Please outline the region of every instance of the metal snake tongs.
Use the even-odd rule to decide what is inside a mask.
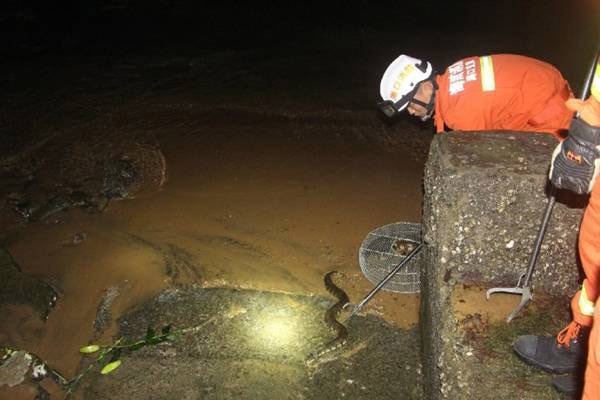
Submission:
[[[534,266],[536,262],[549,219],[555,202],[555,188],[551,184],[550,196],[546,208],[541,226],[529,262],[528,268],[526,272],[520,276],[516,287],[512,288],[497,288],[489,289],[486,293],[486,299],[489,299],[490,295],[494,293],[500,293],[521,294],[522,296],[520,303],[515,309],[507,318],[507,322],[511,322],[514,317],[524,308],[527,303],[533,299],[531,287],[531,279]],[[597,49],[593,60],[582,89],[580,99],[585,100],[589,93],[593,77],[600,54],[600,49]],[[579,112],[576,112],[574,118],[579,118]]]
[[[418,253],[424,245],[421,241],[410,253],[385,276],[365,297],[360,303],[353,307],[351,314],[342,321],[345,323],[351,318],[359,312],[372,298],[394,275]],[[343,307],[346,308],[352,305],[348,303]]]
[[[491,294],[498,293],[521,294],[521,301],[511,314],[507,318],[507,322],[511,322],[518,313],[524,308],[527,303],[533,299],[533,295],[531,287],[531,279],[534,267],[537,260],[542,242],[555,201],[554,188],[552,188],[545,211],[541,226],[536,239],[532,253],[530,257],[527,271],[520,276],[515,288],[495,288],[489,289],[486,293],[486,299],[489,300]]]

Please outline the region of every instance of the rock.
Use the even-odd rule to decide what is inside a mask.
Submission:
[[[50,378],[54,382],[65,389],[67,382],[63,376],[36,355],[27,351],[5,347],[0,352],[0,390],[4,389],[4,385],[10,388],[17,386],[30,388],[32,394],[35,393],[35,400],[43,400],[50,399],[50,394],[41,384],[46,378]]]
[[[117,158],[108,159],[104,164],[103,193],[109,199],[115,198],[120,199],[128,197],[131,187],[140,180],[140,171],[138,171],[132,161],[127,159]]]
[[[155,191],[160,189],[166,180],[166,161],[159,147],[151,144],[132,142],[123,145],[119,153],[113,155],[103,162],[102,185],[101,196],[109,200],[114,199],[119,199],[132,198],[138,193],[144,191]]]
[[[27,377],[27,374],[33,361],[32,357],[26,352],[21,350],[12,352],[4,357],[6,358],[0,366],[0,388],[4,385],[11,387],[15,386],[24,382]]]
[[[515,363],[505,366],[473,348],[476,342],[487,340],[488,329],[465,329],[464,317],[457,315],[452,303],[457,288],[474,285],[486,288],[515,286],[520,275],[525,272],[546,204],[547,169],[556,141],[550,135],[511,133],[456,133],[436,135],[431,146],[424,179],[423,237],[428,247],[423,255],[421,298],[421,317],[425,372],[430,399],[502,399],[502,392],[489,389],[495,385],[514,395],[509,398],[529,399],[548,398],[537,392],[524,390],[517,379],[499,382],[502,368],[512,369]],[[577,271],[576,240],[585,199],[564,197],[561,193],[554,208],[532,279],[534,292],[567,297],[576,291],[579,278]],[[493,367],[489,376],[481,376],[480,371]],[[509,350],[503,357],[510,361]]]
[[[87,239],[87,234],[84,232],[78,232],[73,235],[72,243],[73,245],[77,245]]]
[[[88,204],[86,203],[79,203],[75,201],[69,196],[58,195],[48,199],[44,199],[40,202],[28,200],[20,202],[16,205],[15,210],[21,214],[26,220],[32,222],[32,221],[43,220],[53,215],[78,205]]]
[[[91,211],[104,210],[110,201],[136,197],[137,193],[159,190],[166,180],[166,161],[158,145],[151,140],[104,137],[96,138],[88,137],[70,141],[65,138],[47,143],[29,157],[40,159],[37,163],[22,161],[23,165],[34,164],[35,168],[14,169],[9,173],[2,173],[0,177],[6,177],[7,185],[0,187],[0,206],[14,210],[28,222],[42,220],[63,211],[76,207],[82,207]],[[62,157],[67,153],[70,157]]]
[[[114,300],[118,297],[120,293],[120,289],[117,287],[108,287],[105,291],[101,301],[97,309],[96,316],[94,323],[94,327],[97,335],[102,333],[108,327],[109,327],[112,321],[112,307]]]
[[[41,318],[45,320],[57,301],[58,295],[56,291],[48,284],[40,280],[30,276],[22,272],[19,266],[5,249],[0,248],[0,305],[7,304],[24,304],[31,305],[39,314]]]

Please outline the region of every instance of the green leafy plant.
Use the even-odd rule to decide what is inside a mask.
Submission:
[[[59,379],[65,390],[65,399],[75,391],[79,384],[82,378],[96,367],[101,367],[100,373],[103,375],[109,374],[118,368],[122,364],[121,356],[123,351],[130,352],[137,351],[146,346],[159,344],[168,341],[172,341],[176,339],[177,335],[189,331],[189,328],[178,330],[173,330],[171,325],[166,325],[158,332],[151,328],[148,328],[143,339],[127,342],[124,337],[119,338],[110,345],[102,346],[97,344],[93,344],[82,347],[79,351],[86,355],[96,355],[96,359],[92,362],[82,371],[69,380],[63,378]]]
[[[174,341],[179,335],[197,332],[207,325],[222,317],[223,316],[214,316],[197,325],[179,329],[174,331],[171,324],[163,326],[158,332],[149,327],[142,339],[129,341],[124,337],[119,338],[109,345],[90,344],[79,349],[79,352],[85,355],[97,357],[93,361],[88,364],[86,368],[69,380],[36,355],[30,352],[26,352],[34,361],[34,366],[41,366],[48,371],[49,376],[62,387],[65,393],[63,399],[67,399],[77,388],[82,379],[95,368],[100,368],[100,374],[106,375],[111,373],[121,366],[122,362],[121,357],[124,352],[132,352],[137,351],[146,346],[156,345],[168,341]],[[231,319],[246,312],[242,307],[224,315],[226,319]],[[18,350],[7,347],[0,349],[5,353],[0,358],[2,362]]]

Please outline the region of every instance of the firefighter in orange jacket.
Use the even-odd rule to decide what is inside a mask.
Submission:
[[[600,307],[595,307],[600,287],[600,184],[597,176],[600,171],[600,64],[596,68],[592,86],[592,96],[585,101],[574,99],[567,101],[567,107],[580,113],[579,117],[572,120],[568,136],[556,149],[553,155],[550,177],[552,184],[558,188],[570,190],[578,194],[591,193],[588,205],[585,211],[579,234],[579,252],[585,277],[581,290],[576,293],[571,303],[573,321],[556,337],[526,335],[519,338],[514,346],[516,353],[523,359],[531,364],[551,372],[562,373],[573,373],[578,371],[585,361],[586,347],[589,342],[585,375],[583,400],[600,399],[600,322]],[[553,378],[553,384],[561,392],[572,395],[578,393],[578,379],[573,374]],[[588,333],[595,319],[591,334]]]
[[[438,133],[444,131],[445,127],[460,131],[510,130],[551,133],[560,139],[562,131],[569,129],[569,136],[559,144],[553,156],[551,179],[554,186],[582,193],[592,192],[579,233],[579,252],[586,277],[581,289],[572,300],[573,321],[556,336],[520,336],[514,346],[515,352],[527,362],[548,371],[563,374],[576,372],[585,361],[586,347],[600,287],[600,183],[594,183],[600,167],[600,67],[596,71],[596,77],[592,86],[593,96],[584,103],[574,98],[566,82],[555,68],[538,60],[516,55],[493,55],[484,57],[471,57],[454,63],[442,76],[435,76],[429,63],[406,56],[399,56],[387,69],[381,82],[381,95],[384,101],[379,103],[380,109],[389,117],[406,108],[408,112],[425,120],[433,116]],[[591,335],[585,383],[585,399],[600,399],[600,324],[596,324],[594,331]],[[572,375],[554,377],[553,383],[559,391],[571,394],[577,391],[577,379]],[[572,119],[572,110],[581,111],[581,118]],[[594,315],[600,320],[599,307]]]
[[[380,93],[383,101],[379,103],[380,109],[390,117],[406,108],[409,113],[426,120],[433,116],[438,134],[446,129],[464,131],[505,130],[551,133],[557,137],[568,128],[573,113],[565,107],[565,101],[573,96],[568,84],[557,69],[545,62],[519,55],[500,54],[480,57],[468,57],[453,64],[441,75],[436,75],[430,63],[402,54],[388,66],[381,80]]]

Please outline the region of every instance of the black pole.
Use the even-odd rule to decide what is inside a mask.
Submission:
[[[533,271],[533,267],[535,264],[539,255],[539,250],[541,246],[552,210],[555,203],[555,188],[551,184],[551,190],[538,235],[535,242],[533,251],[530,258],[527,273],[522,286],[527,287],[529,284]],[[596,51],[596,52],[585,80],[580,97],[581,100],[585,100],[589,93],[600,53],[600,49]],[[577,112],[574,118],[579,118],[579,113]]]
[[[354,307],[352,312],[344,322],[349,320],[353,316],[365,305],[369,302],[374,295],[409,261],[418,253],[423,246],[423,243],[419,243],[419,245],[414,248],[411,253],[410,253],[385,276],[366,296],[361,302]]]

